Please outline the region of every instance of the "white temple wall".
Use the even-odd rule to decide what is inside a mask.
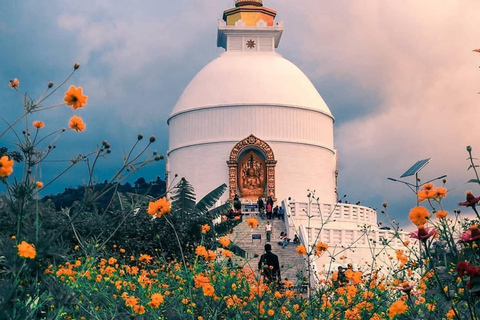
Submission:
[[[231,141],[237,142],[252,134],[265,141],[284,141],[298,143],[308,143],[324,147],[333,150],[333,118],[318,111],[291,107],[268,105],[261,106],[255,105],[239,105],[233,106],[211,107],[203,109],[190,111],[177,115],[169,120],[169,146],[170,150],[189,145],[200,143]]]

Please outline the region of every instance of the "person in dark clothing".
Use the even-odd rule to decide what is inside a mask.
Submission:
[[[264,278],[267,282],[280,282],[281,280],[280,267],[279,263],[278,256],[271,252],[271,244],[265,244],[264,249],[265,247],[265,253],[261,257],[258,263],[258,270],[263,274]]]
[[[240,215],[241,213],[242,204],[238,196],[239,195],[235,195],[233,202],[233,206],[235,210],[236,215]]]
[[[257,203],[258,209],[260,214],[263,214],[264,213],[265,205],[263,200],[262,197],[258,197]]]
[[[278,213],[279,213],[279,209],[278,205],[274,207],[273,212],[273,219],[278,218],[280,219]]]

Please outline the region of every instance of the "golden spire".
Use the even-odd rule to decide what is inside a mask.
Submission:
[[[227,25],[235,25],[238,20],[243,20],[245,26],[256,26],[259,21],[262,20],[266,23],[267,26],[274,26],[274,20],[276,15],[276,11],[263,6],[263,0],[235,0],[235,8],[229,9],[224,11],[223,19],[224,19]]]

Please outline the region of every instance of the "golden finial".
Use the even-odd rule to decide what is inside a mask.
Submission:
[[[258,6],[263,6],[263,1],[261,0],[236,0],[235,3],[235,5],[236,7],[249,5]]]

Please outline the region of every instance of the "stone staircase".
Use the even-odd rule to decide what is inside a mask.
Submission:
[[[238,256],[234,256],[232,260],[234,264],[242,267],[246,264],[256,271],[258,270],[258,264],[260,257],[264,252],[264,246],[267,242],[265,228],[267,221],[270,221],[272,225],[272,234],[271,238],[272,252],[278,256],[281,269],[281,275],[282,279],[287,279],[297,284],[306,272],[305,262],[303,257],[297,254],[296,249],[297,245],[292,242],[284,248],[277,244],[280,241],[279,236],[282,231],[285,232],[285,223],[281,220],[277,219],[267,220],[264,216],[263,218],[256,212],[244,212],[243,221],[233,229],[233,233],[227,235],[232,242],[246,252],[246,257],[242,258]],[[248,226],[246,222],[251,217],[256,218],[259,223],[258,227],[253,229]],[[261,239],[251,239],[259,236],[261,236]]]

